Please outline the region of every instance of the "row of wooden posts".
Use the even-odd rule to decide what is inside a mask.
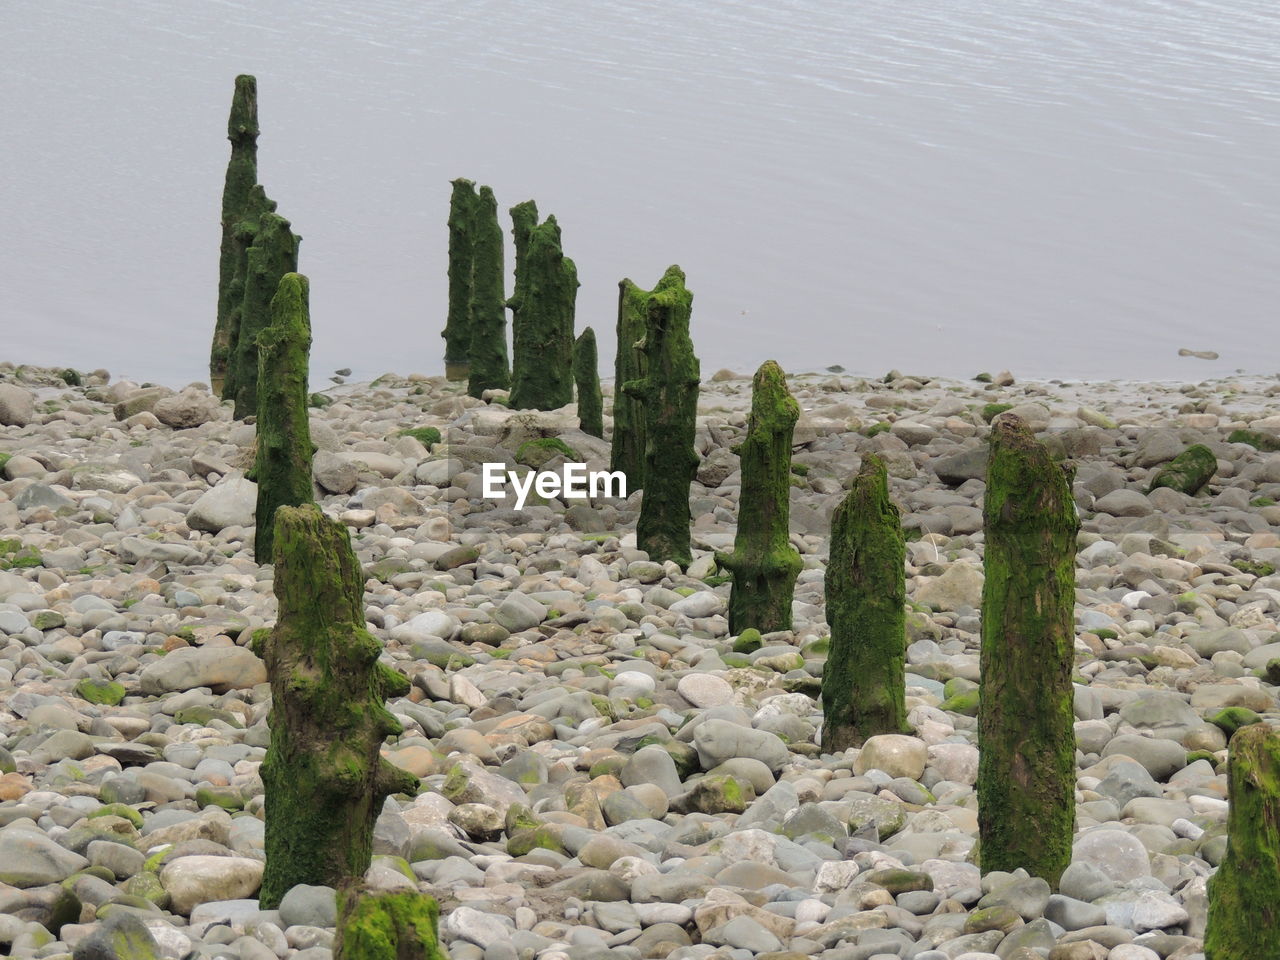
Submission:
[[[363,897],[353,885],[371,863],[373,825],[387,795],[417,791],[418,780],[380,757],[382,743],[402,730],[384,702],[408,692],[405,677],[379,662],[380,643],[365,628],[362,572],[345,529],[313,503],[307,386],[310,339],[307,278],[295,272],[298,242],[255,182],[256,88],[252,77],[238,77],[231,115],[232,156],[223,203],[223,248],[211,375],[240,416],[258,416],[256,557],[273,561],[278,623],[252,641],[267,665],[272,690],[271,745],[261,770],[266,792],[266,864],[260,900],[269,909],[297,882],[343,887],[338,957],[438,956],[435,901],[408,894]],[[1074,579],[1077,518],[1069,472],[1014,416],[1002,415],[992,423],[986,495],[979,719],[979,849],[983,872],[1024,868],[1055,886],[1070,859],[1074,827],[1075,742],[1073,729]],[[553,216],[539,225],[532,201],[512,209],[517,251],[516,294],[503,297],[500,234],[491,190],[458,180],[450,217],[451,250],[446,365],[475,394],[511,387],[510,402],[548,409],[571,402],[576,365],[580,407],[601,419],[593,334],[572,349],[575,268],[563,254]],[[823,745],[830,753],[861,744],[871,735],[905,732],[905,540],[882,460],[869,454],[833,516],[825,588],[830,650],[822,681]],[[688,495],[697,464],[694,442],[700,373],[689,332],[692,299],[679,267],[672,267],[652,291],[621,283],[611,461],[643,495],[636,540],[653,560],[691,561]],[[793,590],[802,562],[788,539],[792,434],[800,412],[779,365],[769,360],[755,374],[750,418],[740,448],[741,492],[735,548],[715,557],[731,577],[729,632],[790,630]],[[1280,885],[1280,736],[1261,724],[1238,731],[1230,745],[1231,815],[1228,854],[1210,884],[1209,956],[1224,960],[1259,956],[1280,934],[1275,902]],[[507,373],[504,312],[511,307],[515,317],[514,368]]]

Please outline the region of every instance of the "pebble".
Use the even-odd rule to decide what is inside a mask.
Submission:
[[[366,616],[388,663],[411,678],[412,692],[388,705],[405,729],[386,746],[389,759],[424,778],[419,796],[390,798],[379,819],[368,882],[385,889],[417,888],[442,899],[442,936],[455,958],[818,958],[1083,956],[1143,960],[1203,936],[1206,879],[1222,856],[1226,810],[1224,708],[1243,708],[1277,721],[1276,687],[1252,674],[1279,656],[1280,465],[1226,434],[1280,416],[1271,382],[1242,376],[1194,385],[974,382],[912,380],[910,387],[833,375],[792,377],[801,407],[791,538],[803,558],[790,629],[736,647],[725,617],[730,586],[715,582],[714,551],[732,549],[740,442],[750,402],[740,378],[705,384],[697,441],[704,468],[694,486],[694,562],[686,572],[635,549],[637,500],[529,506],[523,515],[479,499],[478,463],[513,456],[523,440],[555,435],[588,458],[608,462],[609,449],[563,412],[517,412],[471,399],[435,377],[340,385],[312,415],[321,506],[348,525],[366,578]],[[269,743],[267,678],[248,637],[276,619],[270,569],[252,562],[254,486],[243,474],[254,433],[199,389],[147,391],[123,381],[70,389],[52,372],[26,368],[12,403],[32,399],[29,424],[7,426],[0,523],[40,560],[0,571],[0,881],[0,928],[26,956],[82,953],[137,917],[161,956],[330,957],[336,908],[331,888],[296,886],[276,912],[258,910],[264,835],[260,766]],[[1009,402],[1073,449],[1082,526],[1077,557],[1078,835],[1058,892],[1020,874],[982,876],[966,859],[977,833],[975,718],[941,704],[978,683],[985,403]],[[824,753],[818,687],[828,630],[821,603],[828,516],[868,450],[885,456],[908,531],[909,732],[872,737],[855,752]],[[1195,436],[1218,456],[1221,474],[1194,500],[1146,483]],[[53,892],[67,880],[85,907],[53,940]],[[399,430],[435,425],[450,442],[429,452]],[[537,846],[506,826],[517,804],[538,822]],[[890,417],[891,430],[870,438],[847,427]],[[444,790],[456,762],[466,778]]]

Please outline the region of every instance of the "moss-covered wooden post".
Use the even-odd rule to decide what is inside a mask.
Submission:
[[[621,471],[627,478],[628,492],[643,488],[643,466],[645,443],[645,420],[640,406],[634,397],[627,394],[623,388],[626,383],[641,380],[645,376],[644,361],[639,344],[644,338],[649,292],[640,288],[628,278],[619,282],[619,298],[616,327],[615,384],[610,466],[611,471]]]
[[[258,371],[258,334],[271,323],[271,303],[284,276],[297,270],[299,238],[291,232],[290,221],[274,213],[262,213],[252,244],[248,249],[243,299],[239,320],[234,359],[235,373],[234,417],[240,420],[257,413]]]
[[[1072,673],[1074,642],[1074,562],[1079,524],[1071,490],[1071,469],[1055,460],[1022,420],[1006,413],[992,423],[984,510],[985,580],[982,602],[980,669],[982,686],[978,714],[980,760],[977,784],[982,871],[1025,869],[1056,887],[1061,874],[1070,861],[1074,824],[1075,752]]]
[[[573,352],[573,370],[576,387],[578,412],[581,430],[590,435],[603,438],[603,398],[598,373],[598,356],[594,330],[588,325],[575,342]]]
[[[1208,884],[1208,920],[1204,943],[1206,960],[1247,960],[1275,955],[1280,939],[1280,732],[1265,724],[1255,724],[1238,729],[1229,742],[1228,777],[1229,802],[1226,855]]]
[[[241,319],[244,307],[244,295],[248,272],[248,252],[256,237],[262,215],[275,212],[276,204],[266,196],[264,188],[256,184],[250,191],[242,212],[242,218],[232,226],[232,277],[228,292],[231,303],[226,320],[226,347],[222,372],[223,378],[219,397],[224,400],[235,398],[241,378],[237,367]]]
[[[235,237],[235,227],[249,212],[250,194],[257,182],[256,145],[259,132],[257,113],[256,81],[253,76],[241,75],[236,77],[228,125],[228,138],[231,143],[231,155],[226,172],[221,211],[222,240],[220,250],[217,310],[210,362],[210,381],[214,396],[221,397],[226,373],[231,336],[229,320],[232,309],[239,302],[233,291],[238,254]]]
[[[735,635],[750,627],[765,633],[791,629],[794,584],[803,565],[789,538],[789,517],[792,438],[800,407],[788,389],[784,372],[772,359],[761,366],[754,376],[752,404],[746,437],[739,450],[742,478],[738,521],[733,553],[716,553],[716,561],[733,575],[728,608],[729,633]]]
[[[468,395],[479,399],[486,389],[506,389],[511,384],[506,337],[503,247],[502,231],[498,221],[496,200],[490,186],[481,186],[473,219],[473,264],[470,315],[471,334],[469,348]]]
[[[259,359],[257,430],[257,448],[253,479],[257,485],[255,556],[259,562],[269,562],[273,555],[275,513],[279,506],[299,506],[313,501],[312,460],[315,449],[310,439],[308,411],[308,377],[311,336],[308,299],[309,285],[306,277],[292,272],[284,276],[271,303],[272,323],[258,335]]]
[[[350,884],[338,892],[338,913],[333,960],[449,960],[438,940],[439,906],[434,898],[412,891],[367,891],[357,884]]]
[[[628,395],[637,400],[645,422],[646,443],[642,469],[646,484],[637,526],[637,546],[658,562],[670,560],[685,568],[691,561],[690,538],[689,488],[699,463],[694,447],[700,368],[689,333],[692,293],[685,287],[685,274],[673,264],[647,298],[645,331],[641,347],[645,377],[622,385]]]
[[[362,568],[354,555],[346,528],[325,516],[314,503],[298,507],[281,507],[276,514],[274,552],[274,587],[279,606],[275,628],[254,638],[254,650],[264,659],[271,685],[270,745],[260,771],[265,788],[265,870],[259,897],[262,909],[276,909],[284,893],[298,883],[339,887],[346,880],[362,877],[371,863],[373,826],[388,794],[416,792],[418,779],[381,758],[378,750],[387,736],[401,732],[401,726],[385,707],[386,697],[406,695],[410,687],[404,677],[379,662],[380,643],[365,629]]]
[[[452,381],[467,380],[469,375],[469,358],[471,346],[471,327],[470,314],[472,298],[473,254],[473,222],[478,201],[473,181],[463,178],[452,180],[452,190],[448,220],[449,239],[448,250],[448,307],[445,327],[441,334],[445,341],[444,357],[446,378]]]
[[[527,200],[510,208],[509,212],[512,222],[512,229],[514,256],[514,286],[512,295],[507,304],[517,318],[527,287],[526,263],[528,251],[529,240],[533,230],[538,224],[538,212],[534,200]],[[513,318],[513,336],[519,324]]]
[[[572,354],[576,293],[579,284],[574,262],[563,254],[560,229],[553,215],[530,231],[527,250],[523,259],[523,290],[519,295],[515,322],[520,326],[513,353],[510,406],[514,408],[548,410],[564,406],[573,400]]]
[[[824,719],[822,745],[825,752],[838,752],[863,743],[869,736],[908,732],[905,703],[905,542],[898,509],[889,496],[886,465],[879,456],[867,454],[850,490],[832,515],[829,558],[824,583],[827,622],[830,628],[830,646],[821,686]]]

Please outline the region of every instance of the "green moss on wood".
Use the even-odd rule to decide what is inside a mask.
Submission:
[[[471,316],[474,233],[474,218],[478,200],[473,181],[460,178],[452,181],[452,191],[448,221],[449,238],[448,253],[448,307],[445,327],[441,335],[446,340],[444,357],[447,379],[452,380],[467,380],[469,375],[469,360],[471,345]]]
[[[415,792],[419,780],[379,756],[383,739],[402,730],[385,705],[387,697],[407,694],[409,685],[403,676],[378,662],[380,643],[364,628],[363,575],[345,528],[325,516],[315,504],[280,508],[275,519],[274,583],[279,609],[276,625],[260,646],[271,683],[270,746],[260,771],[265,787],[266,831],[266,865],[259,899],[264,909],[275,909],[284,893],[298,883],[336,886],[363,875],[371,863],[373,827],[386,795]]]
[[[298,506],[313,501],[312,460],[315,449],[310,437],[307,397],[311,332],[309,316],[309,282],[304,275],[289,273],[282,278],[271,304],[272,323],[258,335],[259,356],[256,461],[253,475],[257,485],[255,558],[264,563],[272,558],[276,510],[282,506]]]
[[[240,309],[228,380],[234,387],[234,417],[242,420],[258,412],[259,369],[258,337],[272,322],[272,302],[284,276],[297,270],[299,237],[292,233],[289,221],[273,212],[265,212],[258,219],[257,227],[247,251],[243,298]]]
[[[513,317],[514,340],[510,406],[517,409],[556,409],[573,401],[572,359],[576,294],[579,285],[575,263],[563,254],[560,229],[553,215],[530,230],[525,254],[517,259],[521,289],[514,300]]]
[[[985,560],[980,663],[982,691],[978,714],[980,760],[977,786],[983,872],[1024,868],[1055,886],[1070,860],[1074,824],[1075,746],[1071,674],[1073,659],[1074,559],[1079,525],[1071,493],[1071,469],[1057,463],[1020,418],[1005,415],[992,427],[984,512]]]
[[[598,372],[598,355],[595,335],[593,328],[588,325],[574,343],[573,356],[573,367],[580,427],[585,433],[600,438],[604,437],[603,416],[603,399]]]
[[[503,247],[502,231],[498,221],[496,200],[490,187],[482,186],[473,209],[472,232],[472,280],[469,316],[470,332],[468,355],[468,394],[479,399],[486,390],[508,388],[511,384],[506,337]]]
[[[794,586],[803,562],[789,540],[790,471],[793,430],[799,416],[799,406],[788,389],[784,372],[775,361],[766,361],[755,374],[751,409],[746,437],[740,447],[742,481],[737,530],[732,554],[716,553],[716,561],[733,575],[728,612],[729,630],[732,635],[752,626],[765,633],[791,629]]]
[[[1228,777],[1229,802],[1226,855],[1208,884],[1208,919],[1204,945],[1206,960],[1244,960],[1273,955],[1280,940],[1280,734],[1263,723],[1242,727],[1231,739],[1229,746]]]
[[[231,156],[225,176],[221,213],[222,236],[220,249],[218,294],[215,326],[210,359],[210,377],[214,395],[221,397],[232,339],[230,317],[239,300],[234,289],[238,261],[242,253],[238,246],[235,234],[237,224],[250,214],[250,195],[257,183],[256,142],[259,134],[255,77],[242,75],[236,78],[228,126],[228,138],[231,143]]]
[[[1217,471],[1217,461],[1215,455],[1204,445],[1196,444],[1189,447],[1157,473],[1150,484],[1148,492],[1161,487],[1167,487],[1188,495],[1195,495],[1206,485]]]
[[[438,939],[439,907],[434,898],[412,891],[367,891],[352,884],[338,893],[339,906],[334,954],[335,960],[449,960]]]
[[[824,720],[822,743],[824,751],[838,752],[861,744],[872,735],[906,732],[905,687],[905,546],[898,509],[889,496],[886,466],[879,456],[867,455],[848,493],[832,515],[830,556],[825,576],[826,618],[831,629],[830,648],[821,683]]]
[[[658,562],[670,560],[685,568],[691,562],[690,537],[689,488],[699,463],[694,447],[700,368],[689,333],[692,293],[686,288],[684,271],[673,264],[647,298],[644,335],[641,343],[643,377],[623,384],[624,393],[637,402],[645,422],[645,442],[643,465],[644,495],[637,525],[637,546]]]
[[[650,292],[642,289],[627,278],[619,283],[619,299],[616,325],[615,390],[613,409],[613,432],[611,442],[611,470],[624,472],[630,492],[643,488],[643,471],[645,444],[645,419],[642,406],[622,388],[626,383],[643,379],[645,375],[644,356],[639,345],[644,339]]]

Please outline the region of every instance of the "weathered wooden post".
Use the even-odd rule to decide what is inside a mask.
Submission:
[[[230,303],[225,326],[226,345],[221,355],[221,392],[217,395],[223,400],[235,398],[241,377],[238,368],[239,337],[244,306],[244,295],[248,273],[248,252],[256,237],[262,215],[275,212],[276,204],[266,196],[264,188],[256,184],[250,191],[242,210],[242,218],[233,225],[231,253],[232,277],[227,293]]]
[[[449,235],[448,258],[448,308],[445,327],[441,334],[445,341],[445,371],[447,380],[468,380],[471,342],[471,322],[470,315],[472,296],[474,212],[478,202],[474,181],[462,178],[453,180],[448,223]]]
[[[359,884],[350,884],[338,892],[339,906],[333,960],[449,960],[438,940],[439,906],[434,898],[412,891],[364,891]]]
[[[905,542],[898,509],[889,497],[886,466],[879,456],[867,454],[849,492],[833,513],[829,561],[825,575],[826,619],[831,630],[830,647],[822,679],[823,725],[822,744],[824,752],[838,752],[863,743],[869,736],[907,732],[905,701]]]
[[[588,325],[575,342],[573,353],[573,370],[576,388],[579,420],[581,429],[588,435],[604,438],[603,418],[603,398],[598,373],[598,356],[594,330]]]
[[[406,695],[410,685],[404,677],[378,661],[380,644],[365,628],[362,569],[353,552],[346,528],[325,516],[314,503],[277,510],[274,549],[274,586],[279,606],[276,627],[255,637],[254,650],[264,659],[271,685],[270,745],[260,771],[265,786],[266,864],[259,899],[264,910],[277,907],[283,894],[298,883],[339,887],[350,879],[362,877],[371,863],[373,826],[388,794],[417,791],[418,779],[379,756],[384,738],[403,729],[385,706],[386,697]]]
[[[235,237],[236,224],[250,215],[250,194],[257,182],[256,143],[259,134],[255,77],[248,75],[236,76],[232,103],[228,123],[228,138],[231,143],[231,155],[226,172],[221,211],[222,236],[220,249],[218,294],[216,320],[210,359],[210,379],[213,395],[221,398],[226,374],[231,337],[229,319],[233,308],[239,304],[239,297],[232,291],[239,254]]]
[[[692,293],[686,288],[684,271],[673,264],[647,298],[646,327],[642,342],[644,378],[623,384],[624,391],[638,402],[645,419],[646,442],[643,465],[644,495],[637,525],[637,546],[659,562],[671,560],[685,568],[691,561],[690,539],[689,488],[698,464],[694,447],[700,368],[689,333]]]
[[[235,371],[234,417],[240,420],[257,413],[258,367],[257,335],[271,323],[271,303],[284,275],[297,271],[299,238],[291,232],[289,220],[268,211],[259,217],[257,229],[247,253],[244,292],[233,359]]]
[[[729,633],[735,635],[750,627],[765,633],[791,629],[794,585],[803,564],[798,553],[789,542],[789,520],[792,436],[800,412],[798,404],[787,388],[785,373],[772,359],[761,366],[754,376],[752,404],[746,437],[739,450],[742,478],[737,531],[732,554],[716,553],[717,563],[731,572],[733,578],[728,607]]]
[[[980,668],[982,685],[978,714],[980,760],[977,784],[982,870],[986,872],[1023,867],[1055,888],[1070,859],[1075,818],[1074,791],[1075,785],[1072,672],[1074,644],[1074,562],[1079,524],[1071,490],[1072,469],[1055,461],[1022,420],[1006,413],[992,423],[984,515],[985,543],[985,581],[982,603]]]
[[[1229,742],[1228,777],[1229,802],[1226,856],[1208,883],[1209,907],[1204,945],[1206,960],[1248,960],[1275,955],[1280,941],[1280,732],[1266,724],[1255,724],[1238,729]]]
[[[308,301],[309,285],[306,277],[292,272],[284,276],[271,303],[272,323],[258,335],[259,358],[257,432],[257,450],[253,477],[257,485],[255,556],[259,562],[269,562],[273,555],[275,512],[279,506],[299,506],[313,501],[312,460],[315,450],[310,438],[308,411],[308,377],[311,336]]]
[[[514,343],[510,404],[511,408],[551,410],[573,402],[572,352],[576,293],[579,283],[574,262],[563,254],[560,229],[553,215],[529,232],[525,254],[518,262],[521,266],[513,324],[517,327]]]
[[[491,188],[482,185],[474,209],[472,224],[472,251],[473,265],[470,310],[470,324],[468,394],[479,399],[486,389],[506,389],[511,384],[506,341],[506,301],[504,289],[503,237],[497,216],[497,203]]]
[[[649,292],[641,289],[628,278],[619,282],[619,302],[617,315],[613,419],[610,470],[623,472],[627,479],[628,491],[634,491],[643,488],[643,467],[645,443],[645,422],[642,410],[634,397],[627,394],[624,388],[625,383],[642,380],[645,375],[643,355],[638,345],[644,338]]]

